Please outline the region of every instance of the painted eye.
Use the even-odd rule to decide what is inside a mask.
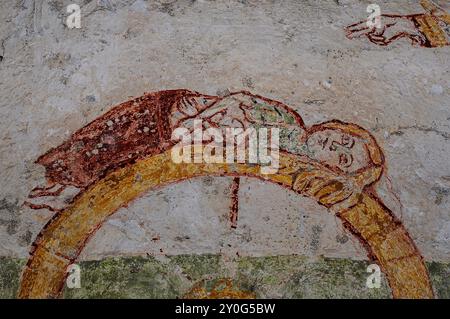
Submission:
[[[343,135],[342,138],[342,145],[350,148],[354,146],[355,140],[351,138],[351,137],[347,135]]]
[[[317,143],[320,147],[321,146],[322,149],[326,149],[325,148],[328,142],[328,138],[319,137],[318,141],[317,139]]]
[[[330,151],[336,151],[337,149],[336,143],[337,144],[339,144],[335,141],[332,141],[329,148]]]
[[[203,104],[207,104],[208,100],[205,98],[202,99]]]

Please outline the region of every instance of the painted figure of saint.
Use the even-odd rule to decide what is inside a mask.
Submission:
[[[360,187],[370,184],[379,178],[383,161],[382,153],[376,142],[369,132],[356,125],[335,121],[327,122],[307,128],[299,114],[282,103],[243,91],[221,97],[206,95],[186,90],[171,90],[147,94],[134,100],[123,103],[74,133],[69,140],[38,158],[37,163],[46,166],[47,186],[35,188],[30,194],[30,198],[58,196],[68,186],[76,187],[82,191],[104,176],[110,171],[149,156],[159,154],[173,147],[172,132],[179,127],[194,130],[194,121],[201,120],[204,129],[211,127],[222,129],[233,127],[245,130],[251,127],[258,128],[278,128],[280,133],[279,144],[280,151],[287,152],[299,158],[313,170],[330,173],[340,177],[350,189],[354,180],[358,178]],[[28,203],[32,208],[53,208],[49,205],[40,205]]]

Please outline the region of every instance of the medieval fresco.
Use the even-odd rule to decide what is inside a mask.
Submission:
[[[400,39],[406,39],[410,41],[412,45],[417,45],[430,48],[446,46],[450,44],[450,14],[443,8],[428,0],[421,0],[420,3],[427,13],[422,13],[406,15],[390,14],[380,14],[380,19],[383,26],[379,28],[372,28],[366,25],[367,20],[361,21],[346,27],[347,37],[351,39],[363,36],[366,36],[369,41],[377,45],[386,46]]]
[[[449,120],[449,3],[445,1],[402,1],[367,5],[359,1],[83,1],[79,21],[68,19],[70,1],[17,1],[14,6],[2,5],[0,80],[2,118],[0,212],[0,298],[201,298],[450,298],[450,167]],[[368,16],[381,9],[377,17]]]
[[[231,227],[237,228],[238,208],[239,176],[253,177],[276,183],[301,195],[310,197],[334,212],[343,222],[345,227],[363,242],[371,256],[381,265],[386,274],[394,297],[415,298],[434,297],[422,257],[402,224],[377,196],[374,186],[381,176],[385,164],[383,152],[369,132],[354,124],[334,120],[306,128],[300,115],[282,103],[244,92],[235,93],[219,98],[185,90],[174,90],[151,93],[118,106],[73,134],[70,140],[40,157],[36,162],[45,166],[48,186],[33,189],[29,198],[58,196],[67,184],[80,188],[80,192],[52,217],[33,243],[33,249],[22,278],[20,297],[58,297],[64,286],[68,266],[76,261],[91,236],[111,214],[143,193],[164,185],[200,176],[236,176],[233,180],[233,200],[230,216]],[[172,145],[171,133],[176,127],[196,118],[203,118],[202,125],[221,127],[232,125],[246,127],[250,125],[277,126],[290,131],[280,143],[281,167],[275,174],[262,175],[259,165],[250,166],[246,162],[233,164],[173,163],[168,151]],[[56,211],[51,206],[27,203],[33,209],[47,208]]]

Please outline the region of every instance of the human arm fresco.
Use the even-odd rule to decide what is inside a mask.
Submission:
[[[382,46],[387,46],[396,41],[402,39],[410,40],[411,44],[429,48],[446,46],[450,44],[450,15],[442,8],[430,1],[422,0],[421,5],[428,12],[424,13],[407,15],[389,14],[381,14],[380,18],[381,28],[369,27],[366,20],[360,21],[350,25],[345,28],[346,36],[350,39],[365,37],[372,43]]]

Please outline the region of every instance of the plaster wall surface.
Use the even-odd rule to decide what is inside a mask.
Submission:
[[[44,169],[33,163],[39,155],[60,144],[75,131],[119,103],[147,92],[169,89],[184,88],[212,95],[244,90],[283,102],[297,111],[308,126],[328,120],[335,119],[359,124],[373,134],[384,151],[388,168],[379,186],[379,194],[401,220],[427,262],[450,263],[450,97],[450,47],[434,48],[414,47],[404,39],[384,48],[362,39],[348,40],[343,30],[345,26],[365,18],[368,1],[236,1],[146,1],[142,0],[100,1],[78,1],[82,11],[81,29],[69,29],[65,26],[66,6],[75,1],[9,0],[0,2],[0,136],[0,257],[27,259],[32,241],[54,213],[44,210],[32,210],[21,205],[31,189],[44,181]],[[228,220],[231,179],[205,177],[170,186],[148,194],[114,214],[93,237],[81,255],[82,261],[97,260],[115,256],[205,254],[220,254],[231,260],[234,255],[253,257],[299,254],[313,261],[323,257],[366,260],[366,252],[356,239],[345,230],[337,218],[314,202],[272,185],[246,178],[241,180],[238,228],[230,229]],[[379,1],[382,11],[387,13],[410,14],[424,11],[418,1]]]

